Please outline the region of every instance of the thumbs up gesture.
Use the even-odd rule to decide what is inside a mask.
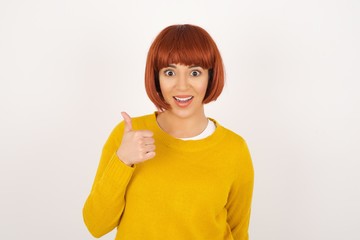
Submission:
[[[140,130],[136,131],[132,129],[132,121],[130,116],[126,112],[122,112],[121,114],[124,120],[125,127],[124,128],[124,132],[121,144],[117,152],[119,159],[127,165],[130,166],[137,163],[143,162],[152,158],[155,156],[155,148],[153,136],[152,132],[148,130]]]

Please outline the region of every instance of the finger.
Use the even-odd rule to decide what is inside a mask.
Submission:
[[[125,123],[125,127],[124,130],[125,132],[129,132],[132,131],[132,121],[130,116],[125,112],[121,112],[121,114],[123,118]]]
[[[150,152],[154,152],[155,148],[156,148],[155,145],[147,145],[143,148],[146,153]]]
[[[153,132],[149,130],[141,130],[137,131],[141,134],[141,136],[145,138],[149,138],[153,136]]]
[[[153,143],[155,142],[154,138],[150,137],[145,137],[142,139],[142,143],[145,145],[155,144]]]
[[[147,152],[145,155],[144,160],[147,160],[152,158],[155,157],[156,153],[155,155],[155,152]]]

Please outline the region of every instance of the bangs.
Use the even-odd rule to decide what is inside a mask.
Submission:
[[[194,29],[190,27],[179,26],[172,29],[164,34],[157,47],[157,54],[153,55],[158,57],[154,61],[154,65],[156,72],[163,68],[169,66],[169,64],[180,64],[189,66],[192,65],[199,66],[205,69],[209,69],[213,68],[215,59],[215,55],[210,42],[208,42],[213,40],[208,36],[207,32],[199,32],[199,29]]]

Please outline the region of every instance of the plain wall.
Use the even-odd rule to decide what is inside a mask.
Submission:
[[[152,41],[165,26],[180,23],[190,23],[202,26],[213,36],[223,56],[227,75],[226,87],[218,101],[206,106],[207,114],[245,138],[250,148],[256,173],[250,231],[251,240],[319,240],[360,239],[359,227],[360,215],[359,171],[360,115],[359,80],[360,4],[359,0],[313,0],[291,1],[282,0],[228,1],[108,1],[79,0],[45,1],[6,0],[0,2],[0,202],[0,239],[92,239],[82,220],[82,207],[90,190],[97,167],[102,147],[114,126],[122,120],[120,112],[125,110],[132,116],[147,114],[156,110],[145,94],[143,80],[146,54]],[[113,231],[101,239],[114,239]]]

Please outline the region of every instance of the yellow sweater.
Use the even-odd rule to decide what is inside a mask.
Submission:
[[[215,120],[216,130],[212,135],[204,139],[186,141],[174,138],[161,130],[156,121],[156,113],[132,119],[133,130],[151,130],[154,134],[156,149],[156,157],[132,167],[123,164],[117,156],[116,152],[121,142],[124,126],[123,122],[116,126],[104,146],[100,162],[91,192],[87,199],[83,209],[83,215],[86,226],[94,237],[100,237],[117,227],[116,240],[247,240],[254,175],[251,159],[245,142],[241,137],[220,125]]]

